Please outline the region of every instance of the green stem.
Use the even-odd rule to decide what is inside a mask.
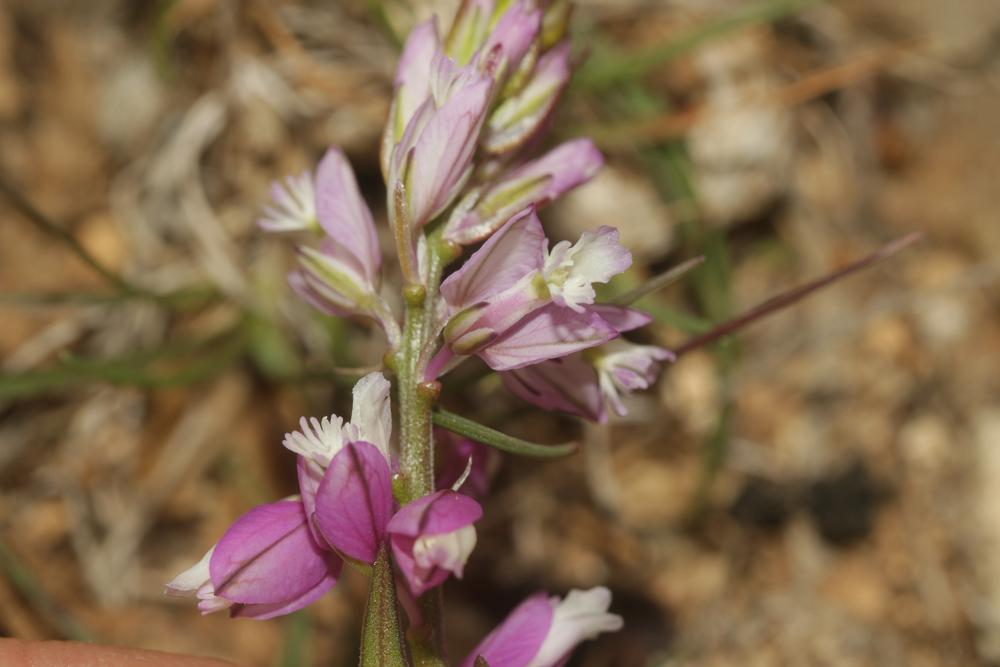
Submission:
[[[427,287],[409,286],[404,290],[405,312],[402,339],[395,358],[400,426],[400,459],[401,483],[398,488],[399,502],[405,504],[434,491],[434,466],[431,412],[437,396],[436,382],[424,382],[423,377],[435,336],[434,306],[437,299],[438,284],[449,254],[448,250],[433,236],[430,245]],[[418,637],[414,653],[420,655],[420,665],[444,665],[443,634],[441,624],[442,600],[440,595],[432,591],[419,600],[425,626],[411,630],[411,636]]]
[[[368,603],[366,609],[363,628],[360,661],[361,667],[404,667],[408,664],[399,624],[394,577],[387,547],[383,544],[374,563],[370,584]]]

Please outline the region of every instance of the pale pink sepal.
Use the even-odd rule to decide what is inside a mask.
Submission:
[[[375,226],[370,210],[362,197],[353,172],[344,154],[336,147],[329,149],[319,164],[316,175],[316,212],[319,223],[328,237],[337,248],[343,250],[344,258],[353,263],[355,271],[363,277],[371,291],[377,291],[381,261],[381,255]]]
[[[533,271],[541,269],[547,244],[543,228],[534,210],[528,209],[513,217],[491,237],[466,261],[460,269],[448,277],[441,285],[440,292],[453,312],[484,301],[508,288]]]
[[[375,561],[380,545],[384,542],[387,524],[393,509],[390,468],[385,456],[373,445],[366,441],[348,443],[334,456],[316,492],[315,505],[315,520],[317,528],[329,545],[348,558],[371,564]]]
[[[456,77],[461,82],[451,87],[447,99],[424,120],[419,111],[409,123],[420,125],[419,133],[413,132],[411,153],[404,137],[400,148],[405,149],[405,190],[407,225],[412,230],[418,229],[442,212],[455,198],[471,173],[471,164],[490,99],[493,81],[488,77],[477,73],[466,72]]]
[[[500,18],[480,51],[480,57],[487,57],[495,51],[499,52],[502,65],[502,75],[508,75],[518,68],[541,29],[542,12],[529,6],[524,0],[517,0]]]
[[[576,354],[546,361],[499,374],[506,388],[521,399],[545,410],[562,412],[598,422],[605,422],[607,418],[604,402],[594,367],[580,355]]]
[[[476,353],[493,369],[499,371],[512,370],[547,360],[561,357],[602,344],[618,336],[618,332],[595,313],[586,311],[581,313],[554,304],[550,304],[531,313],[499,338]]]

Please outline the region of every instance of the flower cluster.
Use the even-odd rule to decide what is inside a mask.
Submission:
[[[286,435],[283,445],[297,455],[300,496],[255,508],[239,518],[199,562],[167,585],[168,594],[197,596],[203,614],[230,608],[232,615],[264,619],[289,613],[309,604],[335,585],[345,562],[372,566],[384,545],[391,545],[394,559],[413,596],[441,584],[451,573],[459,577],[477,539],[473,524],[483,513],[477,501],[450,488],[437,491],[396,509],[393,496],[389,444],[391,434],[390,383],[378,372],[362,378],[354,387],[352,420],[346,423],[335,415],[319,420],[302,418],[299,430]]]
[[[454,574],[459,578],[476,544],[476,527],[496,453],[477,442],[431,430],[429,415],[447,372],[474,356],[498,373],[511,393],[542,408],[604,422],[609,410],[625,415],[624,394],[649,387],[672,354],[663,348],[626,343],[620,335],[649,323],[650,317],[632,308],[599,302],[595,288],[626,270],[633,260],[610,225],[583,233],[577,241],[549,241],[537,211],[594,176],[604,159],[589,139],[571,140],[534,157],[574,66],[565,32],[571,4],[566,0],[464,0],[445,33],[435,18],[415,27],[406,41],[397,70],[389,118],[382,138],[380,164],[386,184],[388,220],[402,277],[405,312],[401,318],[383,292],[382,253],[374,219],[343,152],[331,147],[315,169],[277,183],[259,224],[264,230],[291,234],[301,241],[289,283],[296,293],[326,315],[373,320],[386,335],[403,433],[392,439],[391,383],[378,371],[361,379],[354,388],[352,418],[301,419],[300,429],[286,435],[283,445],[297,455],[299,495],[253,509],[237,520],[201,561],[168,584],[168,593],[196,596],[202,613],[228,609],[232,615],[262,619],[289,613],[314,601],[334,585],[346,563],[369,573],[388,557],[404,597],[419,598]],[[610,592],[600,588],[571,592],[563,601],[540,594],[527,599],[461,663],[504,667],[561,665],[578,642],[621,627],[621,618],[608,613]],[[462,265],[442,280],[444,269],[468,247],[475,248]],[[435,438],[440,449],[438,470],[433,469]],[[411,612],[411,625],[424,622]]]

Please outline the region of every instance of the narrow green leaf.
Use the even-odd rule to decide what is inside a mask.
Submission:
[[[474,421],[442,409],[436,409],[433,414],[433,420],[434,424],[454,433],[461,435],[508,453],[535,458],[555,458],[567,456],[574,453],[577,449],[577,444],[573,442],[553,445],[546,445],[535,443],[517,438],[493,429]]]
[[[612,299],[611,303],[618,305],[631,305],[643,297],[665,288],[672,284],[704,262],[705,256],[699,256],[687,260],[676,266],[660,274],[631,290]]]

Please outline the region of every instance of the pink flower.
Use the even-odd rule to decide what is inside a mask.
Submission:
[[[235,522],[212,549],[194,566],[181,574],[167,585],[167,593],[173,595],[195,595],[199,600],[198,606],[203,614],[229,608],[231,616],[265,619],[293,612],[309,604],[320,597],[335,584],[342,567],[342,560],[316,543],[308,527],[301,501],[284,500],[252,509]]]
[[[474,190],[458,205],[449,219],[444,234],[445,238],[463,245],[475,243],[485,239],[516,214],[531,206],[539,209],[592,178],[603,164],[603,158],[590,139],[577,139],[562,144],[541,157],[524,164],[505,175],[488,187]]]
[[[621,395],[648,388],[656,381],[664,361],[674,361],[674,354],[662,347],[638,345],[620,340],[613,340],[607,344],[585,352],[547,361],[501,374],[501,379],[508,390],[524,400],[544,409],[563,412],[599,422],[607,421],[606,406],[609,402],[617,415],[622,416],[627,414]],[[633,309],[604,305],[591,306],[607,322],[621,333],[643,326],[649,322],[649,316]]]
[[[511,220],[499,230],[456,272],[443,282],[440,291],[452,314],[443,331],[447,347],[446,356],[477,354],[494,370],[508,370],[559,357],[607,342],[619,333],[597,313],[584,307],[594,302],[593,282],[605,282],[631,264],[631,255],[618,244],[618,232],[605,226],[593,233],[585,233],[576,244],[561,242],[549,252],[541,224],[533,210],[529,209]],[[440,357],[430,365],[432,373],[442,371],[447,360]]]
[[[413,595],[418,596],[444,582],[451,573],[461,579],[465,564],[476,544],[476,532],[472,524],[482,516],[482,509],[477,501],[466,495],[448,489],[435,492],[412,502],[400,509],[392,518],[388,526],[394,558]]]
[[[364,316],[378,321],[392,341],[398,337],[398,327],[389,307],[379,294],[381,257],[375,225],[370,211],[361,194],[349,164],[340,149],[330,148],[318,166],[315,178],[308,172],[286,179],[285,184],[272,186],[273,206],[265,207],[265,216],[258,222],[265,230],[285,232],[310,231],[323,235],[320,247],[299,246],[298,250],[299,268],[289,275],[289,283],[300,296],[319,310],[335,316]]]
[[[385,527],[392,510],[389,443],[392,425],[389,382],[378,371],[364,377],[354,387],[351,420],[346,423],[338,416],[332,415],[321,420],[301,418],[299,430],[286,434],[283,445],[298,455],[298,475],[303,504],[308,516],[314,519],[314,535],[320,543],[329,544],[348,557],[372,563],[385,533]],[[345,522],[360,522],[346,527]],[[341,529],[347,530],[342,535],[336,532]]]
[[[563,600],[540,593],[529,598],[520,605],[470,653],[462,663],[462,667],[472,667],[478,657],[482,657],[490,667],[553,667],[564,664],[579,643],[596,637],[603,632],[615,632],[623,627],[622,617],[607,612],[611,602],[611,593],[607,588],[598,587],[587,591],[573,590]]]

